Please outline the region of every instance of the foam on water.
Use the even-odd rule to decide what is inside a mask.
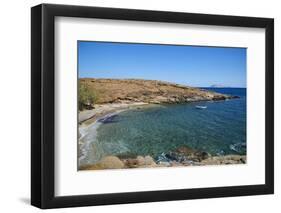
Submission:
[[[122,112],[124,110],[120,110],[113,113],[110,113],[104,116],[88,126],[80,127],[79,128],[80,137],[79,140],[80,143],[79,148],[80,155],[79,156],[79,165],[83,165],[91,163],[94,163],[98,161],[104,156],[106,155],[104,150],[110,149],[104,145],[106,144],[101,144],[97,139],[97,131],[99,127],[103,124],[109,123],[113,121],[111,120],[118,115],[118,113]],[[120,143],[116,142],[115,146],[122,147],[122,143]],[[114,147],[110,147],[111,150]]]

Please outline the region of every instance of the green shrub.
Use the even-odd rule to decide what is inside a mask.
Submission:
[[[79,96],[78,100],[79,110],[90,109],[92,109],[94,104],[95,104],[98,98],[97,93],[94,91],[90,89],[88,85],[79,83],[79,87],[78,96]]]

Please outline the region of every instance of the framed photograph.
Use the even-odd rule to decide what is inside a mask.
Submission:
[[[270,18],[245,17],[172,12],[42,4],[31,8],[31,58],[32,120],[31,161],[31,204],[40,208],[51,208],[98,205],[161,201],[266,194],[272,194],[274,189],[274,21]]]

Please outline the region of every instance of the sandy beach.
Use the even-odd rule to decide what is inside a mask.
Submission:
[[[98,128],[100,123],[96,121],[107,119],[114,115],[115,115],[126,110],[147,106],[149,104],[142,102],[124,102],[122,103],[115,103],[99,104],[95,105],[95,108],[90,110],[86,110],[79,112],[78,119],[79,123],[79,127],[78,144],[79,148],[78,152],[79,160],[80,162],[84,161],[87,151],[88,150],[90,145],[89,141],[85,142],[81,139],[85,136],[91,132],[92,138],[95,138],[97,129]]]
[[[148,105],[148,103],[140,102],[123,102],[121,103],[114,103],[100,104],[96,104],[94,109],[81,111],[78,116],[79,125],[86,126],[95,122],[100,119],[101,119],[109,114],[115,113],[113,114],[119,113],[125,110],[131,109],[144,106],[144,105]]]

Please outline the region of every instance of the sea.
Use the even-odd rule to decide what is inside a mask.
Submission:
[[[79,158],[80,164],[96,163],[103,157],[109,155],[125,156],[138,155],[144,156],[149,155],[156,159],[162,153],[167,153],[182,146],[187,146],[197,150],[208,152],[212,155],[218,155],[237,154],[246,155],[246,88],[201,88],[224,94],[239,96],[239,99],[232,99],[224,101],[207,101],[179,104],[152,105],[144,107],[140,107],[111,115],[99,121],[84,131],[82,140],[84,144],[83,155]],[[196,106],[202,106],[207,108],[200,109]]]

